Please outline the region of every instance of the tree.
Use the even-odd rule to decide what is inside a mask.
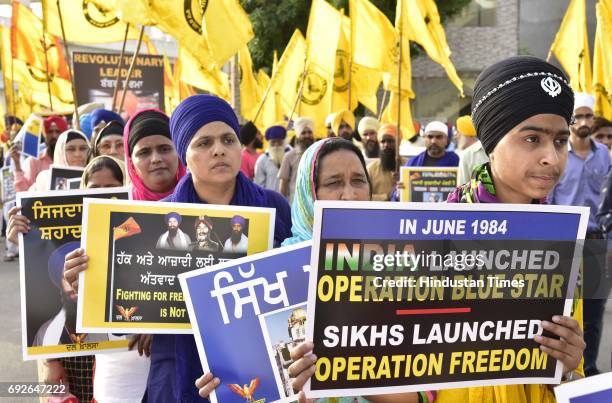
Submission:
[[[306,31],[311,0],[240,0],[241,5],[249,15],[255,35],[249,44],[255,70],[263,67],[270,72],[274,51],[278,52],[279,58],[295,29],[299,28],[305,36]],[[463,9],[472,0],[435,0],[439,11],[442,22],[453,16]],[[397,0],[371,0],[393,23],[395,19],[395,9]],[[329,0],[336,8],[345,10],[348,16],[348,0]],[[413,51],[413,56],[419,53]]]

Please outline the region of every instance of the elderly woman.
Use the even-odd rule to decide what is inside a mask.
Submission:
[[[284,246],[312,239],[315,200],[360,201],[369,201],[371,197],[371,188],[363,155],[356,145],[340,137],[332,137],[320,141],[310,146],[305,152],[300,162],[297,173],[295,197],[292,206],[292,236],[283,242]],[[314,344],[307,342],[299,345],[291,354],[295,362],[289,368],[289,375],[294,378],[293,385],[294,390],[301,390],[306,381],[314,374],[315,357],[311,353]],[[415,403],[419,401],[419,394],[428,399],[434,399],[430,392],[385,395],[367,396],[367,400],[371,402],[392,403],[392,402]],[[206,397],[220,384],[220,379],[214,377],[212,373],[206,373],[195,382],[201,396]],[[352,402],[354,398],[339,398],[339,402]],[[305,395],[301,392],[299,401],[305,401]],[[365,400],[360,398],[361,403]],[[427,402],[431,400],[420,400]]]

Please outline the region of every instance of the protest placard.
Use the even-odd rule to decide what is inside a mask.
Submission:
[[[405,202],[442,202],[446,201],[448,194],[455,190],[457,186],[458,168],[452,167],[401,167],[400,174],[400,180],[404,186],[400,193],[400,201]]]
[[[557,403],[593,403],[612,402],[612,372],[608,372],[597,375],[566,383],[558,386],[554,389]]]
[[[80,179],[83,173],[84,169],[77,167],[71,167],[59,166],[51,165],[50,170],[50,177],[49,190],[67,190],[71,189],[69,183],[71,179],[77,179],[80,187]]]
[[[22,337],[23,354],[24,360],[83,355],[116,349],[127,350],[127,340],[109,341],[107,334],[87,334],[76,330],[76,296],[63,277],[64,261],[65,255],[79,247],[82,233],[82,205],[84,197],[129,199],[130,195],[128,188],[108,188],[73,191],[23,192],[18,194],[17,205],[22,207],[21,213],[30,220],[30,232],[20,235],[19,250],[20,262]]]
[[[100,102],[104,104],[106,109],[112,109],[113,95],[116,82],[119,54],[86,52],[73,52],[73,58],[76,96],[78,105],[94,102]],[[124,105],[124,109],[130,117],[139,109],[153,108],[164,109],[164,72],[163,57],[159,55],[153,55],[139,54],[136,59],[136,63],[131,76]],[[120,72],[119,86],[122,90],[133,55],[125,54],[123,62],[123,67]]]
[[[242,403],[246,400],[269,402],[294,398],[287,366],[291,365],[290,350],[305,340],[306,303],[311,247],[310,241],[220,264],[208,269],[201,269],[179,275],[193,329],[197,347],[204,370],[212,372],[223,381],[210,397],[212,402]]]
[[[13,174],[9,166],[1,168],[2,181],[1,186],[1,199],[3,203],[11,202],[15,200],[15,191],[13,178]]]
[[[553,315],[570,315],[578,300],[573,299],[579,267],[581,245],[576,239],[584,239],[588,218],[588,209],[577,207],[534,205],[469,204],[445,204],[442,212],[437,204],[401,204],[350,202],[316,202],[308,304],[307,338],[314,341],[317,369],[306,388],[308,397],[347,396],[519,383],[559,383],[563,366],[540,349],[533,336],[543,332],[540,321],[552,319]]]
[[[177,275],[187,271],[211,266],[222,262],[271,249],[273,244],[275,209],[264,208],[135,201],[129,202],[90,199],[84,202],[84,230],[83,244],[89,257],[89,268],[80,274],[77,329],[89,332],[153,333],[191,333],[191,327]]]

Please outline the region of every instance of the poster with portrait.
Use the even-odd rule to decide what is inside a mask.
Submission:
[[[50,170],[50,177],[49,190],[67,190],[74,189],[70,187],[69,181],[73,179],[78,179],[80,184],[80,179],[82,176],[84,168],[51,165]]]
[[[559,384],[563,365],[542,351],[534,338],[538,335],[556,337],[543,328],[542,321],[552,322],[554,315],[571,315],[581,301],[574,299],[581,258],[582,241],[585,237],[589,213],[588,207],[498,204],[445,204],[443,211],[434,203],[324,202],[316,202],[314,232],[307,313],[307,339],[313,341],[317,369],[304,390],[309,398],[368,395],[508,384]]]
[[[108,188],[73,191],[22,192],[17,195],[17,205],[22,207],[21,213],[30,220],[30,231],[26,234],[20,234],[19,242],[21,297],[22,343],[24,360],[38,359],[92,354],[96,352],[127,349],[127,340],[114,340],[106,334],[84,333],[76,330],[76,312],[77,308],[76,295],[63,277],[64,259],[68,253],[79,247],[82,233],[82,206],[84,197],[112,199],[130,199],[130,191],[126,188]]]
[[[82,244],[89,257],[89,267],[79,278],[79,302],[77,316],[77,329],[84,332],[161,333],[192,333],[182,290],[177,275],[191,270],[204,268],[233,259],[269,250],[273,247],[275,209],[247,207],[136,201],[129,202],[90,199],[85,201]]]
[[[400,180],[404,186],[400,193],[400,202],[427,202],[436,203],[445,202],[449,194],[457,188],[458,172],[458,168],[454,167],[401,167],[400,172]]]
[[[305,340],[307,287],[310,267],[311,241],[297,244],[242,258],[208,268],[196,270],[179,275],[194,333],[202,368],[215,374],[222,382],[210,397],[211,402],[240,403],[246,401],[288,401],[295,400],[288,369],[291,362],[290,351]]]
[[[113,96],[117,75],[117,68],[120,55],[116,53],[75,52],[73,58],[76,97],[78,105],[94,102],[104,103],[106,109],[112,109]],[[131,116],[137,111],[141,109],[153,108],[164,109],[164,64],[162,55],[156,55],[138,54],[129,82],[123,110],[127,116]],[[132,60],[132,55],[126,54],[123,60],[119,83],[119,100],[122,96],[122,92],[128,70]]]

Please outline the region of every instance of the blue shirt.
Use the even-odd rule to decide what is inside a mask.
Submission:
[[[601,192],[602,196],[602,201],[599,207],[599,210],[597,215],[598,223],[602,231],[606,234],[608,239],[612,239],[612,170],[608,175]]]
[[[572,148],[571,143],[568,143],[569,150],[567,163],[565,171],[560,180],[548,196],[548,202],[551,204],[561,205],[584,206],[589,207],[590,211],[588,227],[587,231],[598,231],[599,227],[596,220],[596,216],[601,198],[601,189],[610,167],[610,155],[607,147],[597,142],[591,140],[591,149],[585,161],[575,153]]]

